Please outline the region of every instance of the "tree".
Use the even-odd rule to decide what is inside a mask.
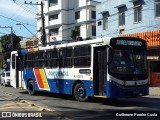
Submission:
[[[74,40],[76,40],[77,36],[80,36],[80,27],[78,26],[74,28],[71,33],[71,38]]]
[[[17,48],[18,45],[21,40],[20,37],[19,37],[14,34],[6,34],[8,35],[1,36],[1,42],[0,40],[2,48],[2,53],[4,57],[5,61],[6,60],[10,58],[10,54],[12,50],[17,50],[20,48]],[[12,43],[11,39],[13,39],[13,41]],[[13,45],[12,44],[13,42]]]
[[[0,59],[0,69],[5,69],[6,67],[5,61],[2,59]]]

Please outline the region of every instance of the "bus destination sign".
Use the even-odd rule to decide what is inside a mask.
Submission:
[[[123,40],[116,40],[116,45],[120,45],[133,46],[142,46],[142,41],[137,41]]]

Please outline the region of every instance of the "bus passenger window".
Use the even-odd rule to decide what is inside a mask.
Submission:
[[[34,67],[39,68],[44,68],[46,66],[45,59],[45,52],[43,51],[37,51],[39,52],[35,52],[34,55]]]
[[[29,53],[25,54],[25,66],[26,68],[30,68],[33,67],[33,54],[32,53]]]
[[[52,68],[53,66],[53,68],[57,67],[57,65],[58,53],[57,49],[55,49],[51,51],[47,51],[46,54],[46,61],[45,59],[46,63],[46,67],[48,68]]]
[[[83,46],[76,46],[74,49],[74,66],[77,67],[89,67],[91,64],[91,47],[87,45]]]
[[[73,62],[73,51],[72,47],[68,47],[70,48],[63,48],[59,50],[59,57],[60,55],[59,62],[59,67],[64,67],[68,68],[72,67],[72,62],[73,64],[72,60]]]
[[[13,53],[12,58],[12,68],[15,69],[15,55]]]

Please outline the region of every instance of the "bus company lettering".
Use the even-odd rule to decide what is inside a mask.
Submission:
[[[69,76],[68,72],[56,71],[50,71],[49,73],[48,71],[48,76]]]

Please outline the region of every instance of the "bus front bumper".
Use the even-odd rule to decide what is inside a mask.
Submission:
[[[114,84],[110,83],[112,82],[107,81],[107,89],[106,87],[107,91],[107,94],[106,94],[108,98],[132,98],[142,96],[149,95],[149,87],[148,85],[140,86],[126,86],[128,87],[124,86],[118,86]]]

